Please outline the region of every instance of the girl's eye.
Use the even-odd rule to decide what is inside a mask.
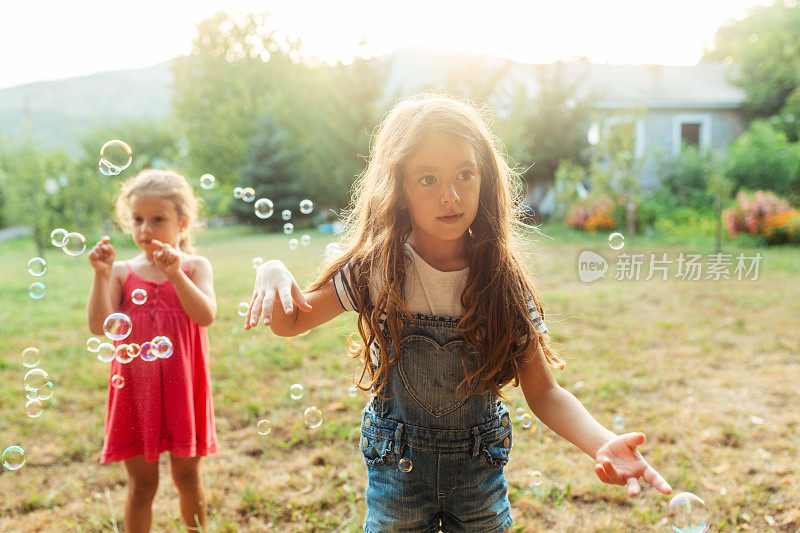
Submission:
[[[467,170],[460,173],[459,176],[461,178],[465,181],[471,180],[473,176],[472,171],[468,170]],[[463,176],[466,175],[466,177]]]
[[[422,177],[422,178],[418,181],[424,185],[432,185],[435,181],[435,177],[431,175],[430,175]]]
[[[136,224],[142,224],[140,223],[144,220],[140,217],[134,217],[133,220]]]
[[[157,223],[159,223],[163,221],[163,218],[159,217],[157,217],[153,220]]]

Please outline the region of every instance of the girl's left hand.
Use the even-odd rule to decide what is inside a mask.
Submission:
[[[649,483],[664,494],[671,494],[671,488],[664,478],[644,459],[636,447],[644,442],[646,436],[642,433],[627,433],[615,437],[599,448],[596,453],[596,460],[595,471],[600,480],[608,484],[627,485],[627,493],[629,497],[635,497],[640,493],[641,488],[638,478],[642,477]]]
[[[180,270],[181,264],[181,257],[180,252],[170,245],[154,239],[151,242],[156,245],[159,249],[152,253],[153,260],[157,268],[167,275],[174,273]]]

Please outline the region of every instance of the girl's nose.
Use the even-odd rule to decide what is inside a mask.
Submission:
[[[442,203],[446,203],[448,202],[455,203],[460,201],[460,197],[456,191],[454,186],[446,186],[444,191],[442,195]]]

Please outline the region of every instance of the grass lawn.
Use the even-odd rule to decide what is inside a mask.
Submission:
[[[608,428],[616,416],[624,417],[624,431],[644,431],[648,437],[641,451],[678,491],[694,492],[708,503],[713,531],[800,531],[800,378],[800,253],[797,248],[743,248],[725,241],[722,253],[761,256],[758,279],[687,280],[674,277],[679,254],[711,254],[708,238],[681,241],[665,236],[638,237],[620,250],[609,249],[605,234],[587,235],[555,226],[545,226],[546,237],[534,236],[525,250],[546,308],[552,343],[568,364],[556,377]],[[202,462],[211,531],[360,531],[365,512],[364,491],[366,472],[358,447],[360,411],[368,399],[346,393],[357,364],[346,356],[345,339],[355,326],[355,314],[345,314],[309,334],[291,339],[278,338],[265,329],[244,332],[236,304],[249,300],[253,282],[252,257],[282,258],[303,286],[312,280],[330,236],[311,231],[312,245],[291,252],[286,235],[256,235],[244,227],[207,229],[198,236],[198,252],[211,258],[220,312],[210,328],[215,409],[220,451]],[[26,262],[37,253],[31,241],[0,242],[0,450],[17,443],[27,451],[27,464],[17,471],[0,471],[0,531],[121,531],[126,479],[122,465],[99,465],[109,368],[84,349],[88,336],[84,308],[92,273],[85,254],[75,259],[49,247],[46,275],[35,279],[26,272]],[[648,487],[638,499],[627,499],[624,487],[604,485],[594,476],[592,459],[544,427],[528,430],[515,425],[515,447],[506,470],[516,531],[670,531],[664,512],[669,498]],[[29,345],[38,347],[56,390],[40,418],[26,416],[20,351]],[[181,530],[177,496],[162,456],[160,489],[154,505],[154,531]],[[596,251],[610,264],[606,277],[587,284],[578,278],[577,259],[582,250]],[[622,255],[644,253],[641,279],[615,279],[615,267]],[[646,279],[650,252],[673,261],[667,279]],[[302,412],[310,404],[323,410],[326,422],[316,430],[304,428]],[[48,286],[43,300],[29,299],[27,286],[41,280]],[[519,388],[507,388],[510,410],[525,405]],[[307,393],[300,402],[288,398],[291,383],[303,383]],[[255,426],[262,417],[272,421],[272,433],[260,437]],[[136,251],[118,243],[118,257],[125,259]],[[544,475],[540,486],[530,484],[533,470]],[[92,244],[100,236],[86,235]]]

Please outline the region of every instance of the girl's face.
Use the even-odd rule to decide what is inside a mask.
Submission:
[[[150,257],[157,248],[152,243],[153,238],[177,248],[181,232],[186,229],[187,221],[180,219],[174,201],[156,194],[132,194],[129,199],[132,218],[132,225],[131,234],[136,245]]]
[[[428,135],[418,151],[409,159],[404,168],[403,196],[400,207],[408,207],[413,231],[421,237],[449,241],[461,238],[467,231],[477,214],[481,181],[474,149],[469,143],[451,136],[436,133]]]

